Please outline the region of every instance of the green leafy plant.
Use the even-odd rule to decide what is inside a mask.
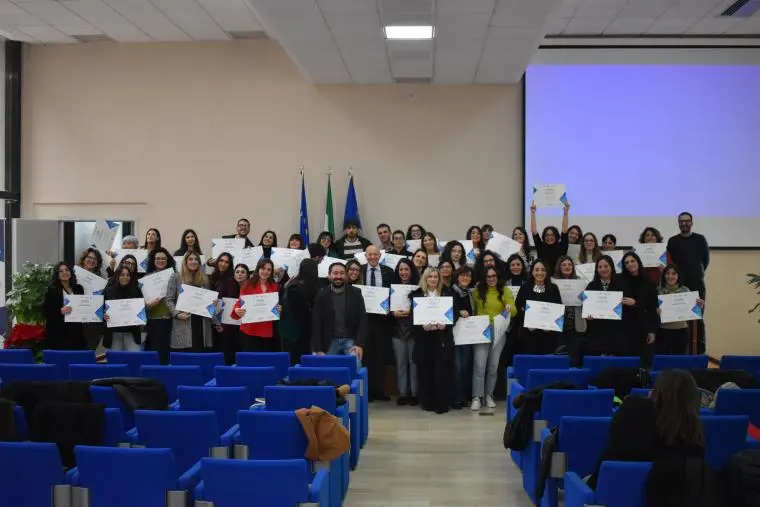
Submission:
[[[22,270],[14,274],[12,290],[7,294],[6,305],[12,319],[18,324],[44,325],[45,320],[42,307],[45,295],[51,281],[53,264],[37,264],[26,261]]]
[[[748,278],[749,278],[748,283],[750,285],[755,289],[757,289],[757,294],[760,295],[760,274],[747,274]],[[753,313],[760,308],[760,303],[756,303],[753,308],[752,307],[747,313]],[[760,319],[757,320],[760,322]]]

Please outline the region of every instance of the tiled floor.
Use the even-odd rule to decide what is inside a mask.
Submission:
[[[436,415],[410,407],[397,407],[394,402],[371,404],[370,438],[363,450],[359,467],[351,475],[351,481],[345,507],[530,507],[531,503],[522,489],[520,473],[512,463],[502,444],[504,424],[504,407],[501,403],[493,416],[481,416],[468,410],[455,411],[442,415]]]

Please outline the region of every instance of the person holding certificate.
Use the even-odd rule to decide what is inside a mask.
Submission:
[[[472,400],[473,370],[473,345],[458,345],[454,347],[454,380],[452,409],[461,410]],[[456,282],[452,288],[452,296],[454,300],[454,307],[458,309],[458,313],[461,318],[466,318],[475,315],[475,304],[473,298],[471,286],[473,275],[473,269],[466,265],[459,268],[455,273]]]
[[[577,260],[579,264],[594,263],[602,256],[602,252],[595,234],[588,231],[583,237],[583,241],[580,253]]]
[[[419,224],[413,224],[408,227],[406,235],[406,240],[422,240],[424,235],[426,232],[425,228]]]
[[[306,247],[303,237],[299,233],[294,233],[289,237],[288,244],[287,248],[295,250],[304,250]]]
[[[568,245],[580,245],[583,234],[581,227],[577,225],[573,225],[568,228],[567,232],[568,236]]]
[[[467,264],[467,260],[465,256],[465,250],[463,245],[458,241],[455,240],[447,242],[440,257],[440,261],[447,260],[451,261],[455,268],[458,269],[462,266]],[[425,255],[426,261],[427,266],[427,255]],[[417,265],[416,261],[414,265]]]
[[[167,297],[146,301],[146,307],[147,317],[145,346],[146,350],[158,352],[160,365],[169,365],[169,354],[171,349],[172,313],[167,303],[168,295],[168,287],[171,283],[171,278],[175,279],[175,286],[177,276],[175,272],[176,266],[174,258],[166,248],[160,246],[149,253],[148,260],[148,265],[145,276],[170,270],[170,280],[167,286]]]
[[[663,237],[659,230],[653,227],[646,227],[642,232],[639,238],[639,244],[650,243],[663,243]],[[657,267],[647,267],[643,269],[648,279],[657,286],[659,286],[665,265]]]
[[[601,248],[602,252],[612,251],[616,250],[617,239],[615,235],[611,234],[605,234],[602,238],[602,244]]]
[[[143,295],[137,284],[137,274],[133,272],[126,266],[122,266],[114,276],[113,282],[108,285],[104,293],[104,299],[107,306],[109,301],[125,299],[142,299]],[[125,327],[107,327],[103,339],[103,345],[106,349],[118,351],[128,351],[135,352],[140,351],[141,335],[140,326],[127,326]],[[104,319],[107,323],[109,319],[107,311]]]
[[[581,364],[579,351],[581,347],[582,338],[586,330],[586,322],[582,317],[582,307],[579,300],[575,298],[579,302],[569,301],[562,301],[565,305],[565,314],[563,330],[560,340],[560,344],[565,346],[568,350],[571,362],[571,366],[579,368]],[[554,273],[554,279],[559,280],[580,280],[575,270],[575,264],[572,258],[566,255],[560,257]],[[585,281],[568,283],[580,283],[580,290],[586,285]],[[586,233],[587,236],[592,233]],[[562,282],[555,282],[558,284]]]
[[[530,206],[531,218],[531,233],[533,237],[536,248],[538,258],[543,260],[546,269],[548,273],[553,273],[555,268],[556,262],[559,257],[567,254],[568,244],[569,203],[564,205],[561,235],[557,228],[553,226],[546,226],[539,237],[538,232],[536,214],[536,205],[534,201]]]
[[[523,327],[526,303],[530,301],[536,301],[549,303],[562,304],[561,297],[558,287],[549,280],[548,265],[538,257],[532,265],[529,279],[519,290],[516,302],[517,310],[517,322],[519,326],[520,341],[528,354],[553,354],[558,347],[559,339],[558,333],[539,329],[532,329]]]
[[[186,229],[182,234],[180,247],[174,252],[174,256],[180,257],[185,255],[188,252],[194,252],[200,255],[203,255],[200,245],[200,242],[196,233],[193,229]]]
[[[622,323],[627,336],[627,355],[640,356],[642,368],[648,368],[652,361],[656,334],[660,326],[660,320],[657,312],[658,300],[656,286],[647,278],[640,257],[634,252],[627,252],[623,257],[623,272],[621,276],[627,289],[624,290]]]
[[[178,277],[172,277],[168,285],[166,302],[173,317],[171,337],[171,349],[178,351],[202,352],[212,346],[211,319],[177,310],[176,306],[180,288],[183,284],[205,289],[209,288],[208,278],[205,273],[199,253],[193,251],[185,253]]]
[[[398,392],[397,405],[401,406],[405,405],[418,406],[418,388],[417,367],[413,359],[414,344],[413,333],[413,326],[410,310],[396,310],[391,313],[393,317],[391,333],[396,366]],[[397,264],[394,276],[394,284],[415,286],[419,284],[419,278],[412,262],[407,259],[401,259]]]
[[[327,257],[338,258],[338,255],[334,247],[334,238],[333,234],[328,231],[324,231],[320,233],[317,242],[325,249]]]
[[[155,228],[149,228],[146,232],[145,240],[143,246],[140,248],[147,250],[149,254],[153,251],[162,247],[161,239],[161,235],[159,230]]]
[[[586,318],[587,326],[585,346],[582,347],[580,361],[583,355],[626,355],[627,348],[622,320],[599,319],[590,316]],[[615,272],[614,262],[611,257],[604,255],[596,262],[594,278],[587,286],[585,290],[592,291],[625,292],[624,280]]]
[[[263,254],[262,258],[267,259],[271,258],[272,248],[277,248],[277,236],[275,232],[271,230],[266,230],[262,235],[258,246],[261,246],[263,250]]]
[[[466,233],[465,240],[471,240],[473,244],[473,249],[476,259],[480,257],[481,253],[485,250],[486,243],[483,237],[482,231],[479,226],[474,225],[469,227]]]
[[[102,255],[98,249],[91,247],[85,250],[81,255],[78,264],[79,267],[98,277],[103,277],[103,259]],[[102,323],[85,323],[83,326],[83,332],[89,349],[94,350],[97,348],[102,338],[104,327]]]
[[[414,252],[412,258],[412,262],[416,269],[419,277],[422,277],[422,275],[428,266],[428,255],[424,250],[420,248]]]
[[[240,327],[240,349],[245,352],[276,352],[281,351],[281,346],[274,333],[274,321],[242,323]],[[240,296],[274,293],[279,292],[279,287],[274,280],[274,263],[269,259],[262,258],[258,262],[255,270],[250,278],[240,289]],[[232,308],[231,315],[233,319],[241,319],[246,313],[246,308],[242,307],[240,298]],[[282,312],[280,307],[277,312]]]
[[[301,260],[298,275],[289,281],[285,289],[282,303],[283,311],[280,321],[279,330],[282,341],[283,347],[290,355],[292,365],[299,364],[303,355],[311,354],[311,333],[312,311],[315,298],[321,287],[318,275],[318,261],[313,258]],[[310,251],[316,246],[324,253],[324,249],[321,245],[313,244],[308,246]]]
[[[421,246],[429,256],[434,255],[439,255],[440,251],[437,238],[432,232],[427,232],[423,235]]]
[[[227,299],[239,299],[240,287],[237,281],[238,268],[233,268],[233,258],[230,253],[224,252],[217,256],[214,270],[210,277],[210,289],[218,292],[220,303]],[[213,320],[212,339],[215,350],[224,352],[225,362],[228,366],[234,365],[239,343],[239,326],[223,324],[217,309],[217,315]],[[247,268],[241,271],[247,281],[248,273]],[[224,305],[220,311],[225,312]]]
[[[688,321],[680,321],[678,322],[662,322],[658,331],[655,344],[655,350],[657,354],[688,354],[689,338]],[[661,284],[658,288],[658,294],[663,295],[670,294],[692,292],[689,288],[683,285],[681,281],[681,274],[679,268],[673,264],[669,264],[663,271]],[[704,302],[701,298],[697,298],[697,303],[700,307],[704,307]]]
[[[64,316],[72,312],[72,308],[64,306],[64,299],[67,294],[84,295],[84,288],[77,283],[75,275],[72,268],[64,262],[60,262],[53,267],[51,283],[45,295],[42,308],[45,319],[45,336],[43,344],[44,349],[71,350],[87,349],[87,345],[84,337],[82,323],[66,323]]]
[[[518,254],[523,261],[524,266],[529,266],[532,264],[534,257],[531,251],[530,237],[524,227],[518,226],[512,230],[512,239],[522,245],[522,246]]]
[[[392,245],[391,249],[387,250],[386,249],[386,253],[408,257],[412,255],[412,253],[406,249],[406,238],[404,232],[400,230],[397,230],[393,232],[391,241]]]
[[[452,287],[453,282],[454,284],[453,274],[455,270],[452,263],[449,261],[441,261],[439,265],[437,266],[440,272],[443,285],[447,287]]]
[[[345,265],[346,276],[345,283],[349,285],[363,285],[364,283],[362,272],[362,267],[358,260],[352,259],[347,261]]]

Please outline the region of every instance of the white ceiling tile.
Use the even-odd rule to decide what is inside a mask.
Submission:
[[[120,42],[142,42],[151,41],[150,37],[106,4],[98,0],[66,0],[61,3],[80,17],[113,39]]]
[[[572,19],[587,20],[612,20],[618,16],[622,9],[622,5],[609,5],[607,6],[602,6],[594,8],[581,6],[575,12]]]
[[[722,18],[704,19],[693,25],[686,33],[691,34],[723,34],[730,28],[735,25],[740,21],[740,18],[726,17],[720,17]]]
[[[517,38],[530,40],[534,40],[543,36],[541,30],[534,28],[523,28],[511,27],[491,26],[487,35],[489,40],[506,39],[515,39]]]
[[[83,25],[76,25],[72,26],[62,25],[57,25],[54,27],[66,34],[70,36],[87,36],[102,35],[103,33],[101,30],[87,23]]]
[[[436,23],[436,39],[449,37],[464,38],[480,38],[484,37],[489,27],[490,14],[469,14],[456,16],[450,15],[438,16]]]
[[[385,25],[426,25],[433,24],[434,20],[434,12],[435,0],[378,0],[382,22]]]
[[[120,14],[127,20],[135,25],[151,37],[154,41],[184,41],[191,40],[190,36],[184,32],[167,17],[152,3],[148,0],[104,0],[108,5]]]
[[[686,2],[681,1],[671,6],[661,17],[682,19],[687,18],[701,18],[707,15],[713,8],[717,2],[714,0],[689,0]]]
[[[366,14],[373,14],[377,15],[378,8],[374,0],[316,0],[319,7],[324,13],[357,14],[365,13]]]
[[[35,0],[33,1],[26,1],[20,4],[23,9],[46,23],[57,28],[64,33],[70,35],[92,35],[101,33],[99,30],[88,23],[60,3],[48,0],[48,1]]]
[[[229,40],[229,36],[225,32],[211,17],[201,6],[194,1],[180,0],[151,0],[154,5],[168,18],[184,32],[195,40]]]
[[[261,31],[263,28],[249,7],[244,0],[196,0],[204,10],[214,19],[221,28],[228,32]]]
[[[668,35],[684,33],[699,20],[692,19],[660,18],[647,29],[646,34],[663,34]]]
[[[437,0],[437,14],[453,14],[476,13],[480,13],[491,14],[493,11],[496,4],[496,0]]]
[[[598,35],[602,34],[607,27],[611,22],[611,20],[603,19],[592,19],[574,18],[569,21],[562,34],[581,34]]]
[[[548,20],[546,24],[544,25],[543,30],[547,35],[557,35],[562,33],[570,20],[569,18],[553,18]]]
[[[20,26],[17,29],[22,32],[45,43],[76,43],[77,41],[64,33],[50,26],[32,26],[28,27]]]
[[[620,17],[627,18],[657,18],[663,14],[676,0],[634,0],[625,5],[619,14]]]
[[[756,15],[756,16],[744,20],[738,23],[727,30],[726,34],[741,35],[760,35],[760,17]]]
[[[40,42],[39,40],[24,33],[13,27],[4,26],[0,26],[0,37],[2,37],[9,40],[13,40],[22,42],[35,43]]]
[[[653,24],[655,20],[651,18],[617,18],[608,25],[604,32],[606,34],[642,34]]]

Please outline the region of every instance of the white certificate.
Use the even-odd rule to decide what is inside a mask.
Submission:
[[[493,330],[494,336],[498,338],[500,335],[504,334],[508,331],[509,325],[511,321],[511,317],[510,313],[505,311],[500,314],[495,316],[493,320]]]
[[[361,252],[354,254],[355,259],[362,265],[366,265],[368,262],[366,256],[366,252]],[[384,265],[385,254],[385,250],[380,250],[380,259],[379,263]]]
[[[148,250],[144,249],[121,249],[116,256],[116,266],[118,266],[123,258],[128,255],[134,256],[137,262],[137,273],[145,273],[147,269],[147,264]]]
[[[300,264],[303,259],[309,258],[309,254],[308,250],[303,250],[283,248],[272,248],[270,259],[276,268],[284,268],[291,278],[297,276],[300,268]]]
[[[245,240],[242,238],[235,238],[218,238],[212,239],[212,256],[215,260],[221,253],[226,252],[233,254],[244,249],[245,245]]]
[[[168,284],[174,272],[169,268],[156,272],[146,276],[139,280],[138,283],[142,291],[143,297],[146,302],[151,302],[156,299],[160,300],[167,297]]]
[[[636,246],[635,251],[641,259],[642,263],[645,268],[666,266],[667,262],[667,243],[645,243]]]
[[[668,323],[702,319],[702,308],[696,303],[699,296],[699,292],[685,292],[681,293],[666,294],[658,296],[658,300],[660,312],[660,319],[662,323]]]
[[[582,278],[576,279],[560,279],[552,278],[552,282],[557,285],[560,291],[562,302],[565,306],[582,306],[582,302],[580,296],[583,292],[588,284],[588,281]]]
[[[366,313],[371,314],[387,315],[390,307],[390,288],[378,287],[362,285],[353,285],[361,290],[364,300]]]
[[[241,322],[240,319],[235,319],[230,315],[238,298],[222,298],[220,315],[221,317],[221,323],[224,325],[231,325],[240,326]]]
[[[392,284],[390,290],[390,311],[409,311],[411,307],[411,301],[408,296],[419,287],[412,284]]]
[[[533,200],[537,208],[563,208],[567,203],[566,185],[562,184],[538,184],[533,187]]]
[[[459,243],[461,243],[464,248],[465,252],[465,256],[467,261],[467,264],[471,266],[475,264],[476,258],[473,242],[470,240],[460,240]]]
[[[449,296],[441,297],[417,297],[412,300],[413,316],[413,325],[439,324],[452,325],[454,320],[453,302],[453,298]]]
[[[328,278],[329,272],[329,268],[332,264],[339,263],[345,265],[347,261],[337,258],[328,257],[324,257],[318,266],[318,276],[321,278]]]
[[[90,243],[91,245],[100,250],[110,250],[112,247],[119,230],[120,224],[117,222],[106,220],[97,220],[92,232]]]
[[[413,239],[408,239],[406,242],[406,246],[407,250],[413,254],[419,249],[421,248],[421,244],[422,240],[420,239],[415,240]]]
[[[567,255],[572,259],[574,263],[578,264],[581,251],[581,244],[568,244]]]
[[[512,294],[514,300],[516,301],[521,286],[506,286],[506,287]]]
[[[281,319],[278,309],[279,303],[279,292],[269,293],[246,295],[240,297],[240,307],[246,310],[245,315],[240,319],[242,323],[252,323],[273,321]]]
[[[182,284],[179,289],[179,293],[176,303],[176,311],[188,313],[209,318],[214,317],[216,313],[216,307],[215,303],[218,298],[218,292],[186,284]]]
[[[505,261],[512,255],[520,252],[522,245],[518,242],[502,234],[496,232],[492,232],[491,237],[486,245],[486,249],[493,252]]]
[[[440,264],[440,255],[438,254],[429,254],[428,257],[428,266],[431,267],[438,267]]]
[[[107,280],[88,271],[78,266],[74,266],[74,271],[77,281],[83,288],[86,295],[101,295],[107,284]]]
[[[406,256],[394,254],[389,254],[387,253],[382,256],[380,263],[386,266],[395,271],[395,269],[399,261],[406,258]]]
[[[473,316],[466,318],[459,318],[453,329],[454,345],[465,345],[491,343],[493,338],[493,330],[488,316]]]
[[[622,304],[623,292],[619,291],[592,291],[586,290],[581,294],[580,298],[583,302],[582,307],[582,317],[586,318],[590,316],[594,319],[607,320],[621,320],[622,316]]]
[[[596,264],[592,262],[593,263],[576,264],[575,269],[576,274],[581,278],[589,282],[594,279]]]
[[[179,274],[181,271],[182,265],[184,258],[184,256],[173,256],[173,258],[175,262],[176,268],[176,270]],[[207,259],[205,255],[200,255],[201,263],[202,266],[206,266]]]
[[[250,271],[254,271],[259,261],[263,256],[264,252],[261,246],[246,248],[233,253],[235,265],[240,264],[246,265]]]
[[[100,295],[72,295],[64,296],[64,307],[70,307],[72,312],[64,316],[64,322],[98,323],[103,321],[104,309],[104,296]]]
[[[530,300],[526,301],[523,327],[528,328],[559,332],[563,331],[564,322],[565,306],[561,304],[551,303]]]
[[[623,267],[622,259],[626,252],[623,250],[616,250],[612,251],[606,251],[602,253],[611,257],[615,265],[615,269],[617,273],[622,273]]]
[[[105,302],[105,313],[109,318],[107,322],[107,327],[124,327],[145,325],[147,322],[145,306],[145,302],[143,298],[133,298],[129,299],[121,299],[109,300]]]

